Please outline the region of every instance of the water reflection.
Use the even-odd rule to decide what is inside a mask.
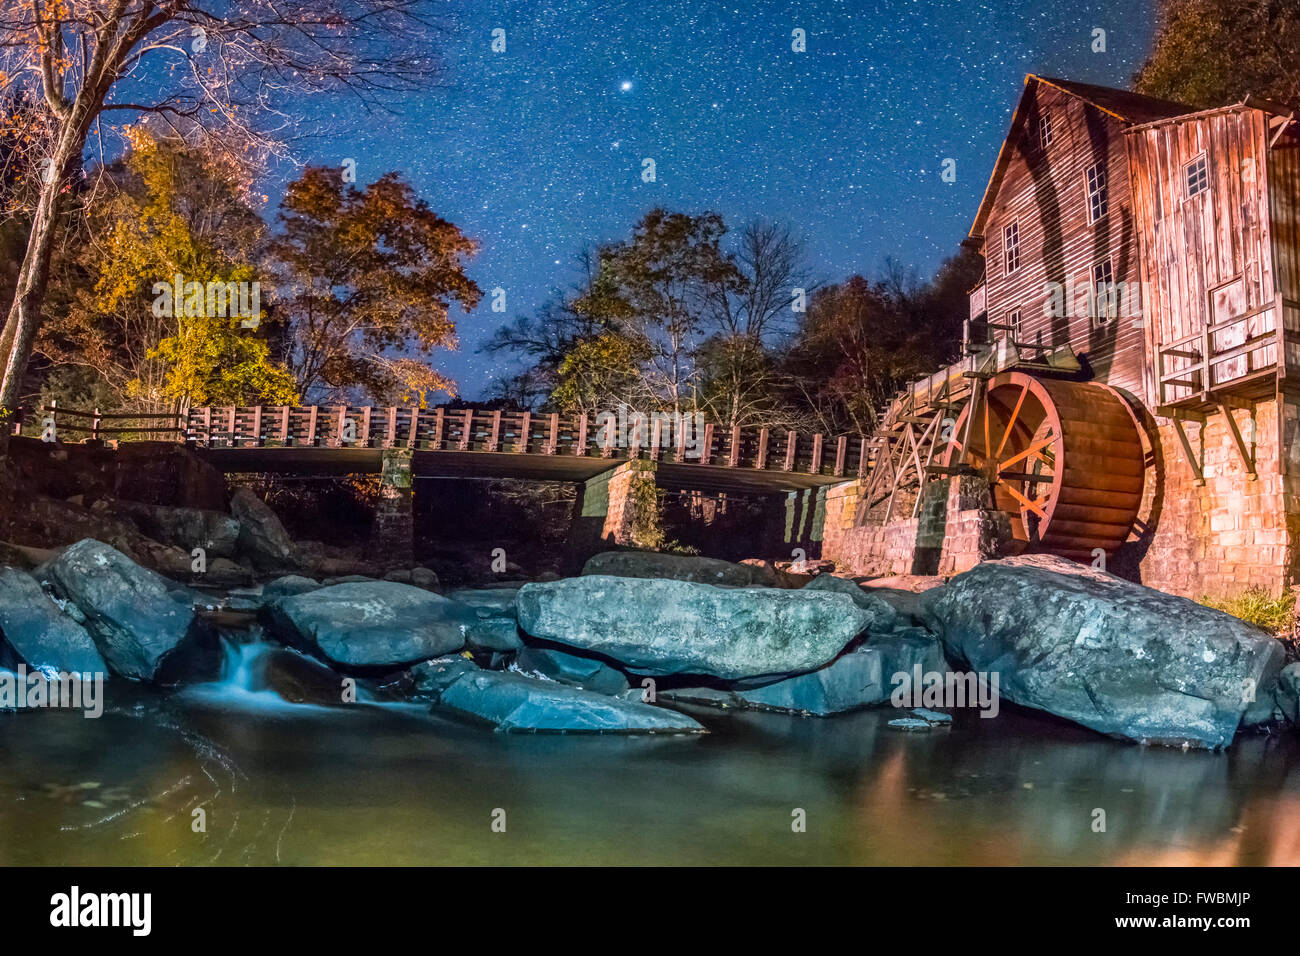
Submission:
[[[340,708],[298,706],[208,691],[166,697],[114,686],[103,719],[50,711],[0,715],[0,864],[80,864],[795,863],[878,864],[1300,864],[1300,751],[1291,737],[1245,738],[1227,755],[1144,748],[1107,740],[1046,716],[1008,708],[994,721],[960,713],[953,729],[916,735],[887,728],[892,711],[870,711],[828,720],[692,709],[713,733],[702,737],[572,737],[499,735],[413,707],[362,705]],[[791,832],[794,810],[806,812],[807,832]],[[505,810],[506,833],[491,830],[495,810]],[[206,813],[206,832],[194,832],[194,810]],[[1096,809],[1105,810],[1105,833],[1093,830]]]

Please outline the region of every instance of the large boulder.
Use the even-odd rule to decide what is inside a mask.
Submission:
[[[545,583],[529,583],[520,589],[516,602],[520,626],[527,634],[609,657],[642,674],[695,673],[735,679],[813,670],[829,661],[870,624],[870,615],[844,594],[800,590],[727,588],[682,581],[593,575]]]
[[[314,591],[279,598],[262,609],[269,630],[287,642],[345,668],[387,668],[407,665],[457,651],[465,645],[467,631],[479,621],[471,608],[414,586],[384,581],[362,581],[326,586]]]
[[[736,587],[771,586],[775,583],[771,571],[760,565],[738,564],[714,558],[643,551],[610,551],[599,553],[588,560],[581,571],[581,575],[598,575],[640,578],[667,579]]]
[[[1044,710],[1107,734],[1147,742],[1220,748],[1230,744],[1257,690],[1273,688],[1283,661],[1283,647],[1267,634],[1230,615],[1059,558],[1037,555],[985,562],[926,595],[922,612],[928,625],[941,635],[950,658],[968,662],[972,670],[999,674],[1001,696],[1020,704]]]
[[[295,546],[274,511],[249,488],[240,486],[231,497],[231,512],[239,524],[238,550],[256,569],[263,571],[285,571],[294,569],[298,563]]]
[[[819,716],[826,716],[889,701],[895,687],[894,676],[900,674],[912,675],[918,664],[922,673],[943,673],[947,668],[939,640],[923,629],[911,628],[896,633],[870,637],[869,642],[841,656],[825,667],[757,688],[737,690],[735,695],[747,705],[762,709],[803,713]]]
[[[200,678],[214,676],[219,666],[219,651],[214,631],[196,614],[194,593],[145,568],[141,568],[116,549],[90,538],[77,542],[35,573],[58,598],[76,607],[75,616],[89,632],[103,658],[115,673],[129,678],[166,683],[186,677]]]
[[[870,614],[869,630],[874,633],[882,633],[891,630],[898,621],[899,615],[892,605],[878,595],[865,590],[852,580],[828,574],[821,574],[814,578],[805,586],[805,590],[814,591],[829,591],[848,595],[858,607]]]
[[[108,669],[92,638],[85,628],[62,612],[30,575],[13,568],[0,568],[0,636],[22,661],[34,669],[48,669],[68,673],[104,673]]]
[[[157,541],[180,548],[188,554],[196,548],[203,548],[209,560],[217,557],[230,558],[235,555],[240,529],[239,521],[223,512],[191,508],[151,505],[138,502],[120,501],[115,508],[131,517],[144,534]]]
[[[500,732],[595,733],[701,733],[704,728],[686,715],[662,707],[619,699],[556,682],[541,680],[514,673],[475,671],[463,674],[439,694],[438,705],[489,722]]]
[[[279,577],[262,585],[261,594],[262,602],[268,604],[287,596],[293,596],[321,589],[322,584],[314,579],[303,576],[291,574]]]

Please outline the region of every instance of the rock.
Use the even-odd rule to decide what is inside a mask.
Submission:
[[[263,571],[289,571],[297,567],[296,550],[292,541],[278,518],[269,506],[247,487],[240,487],[233,494],[231,500],[231,512],[239,523],[238,550],[257,569]]]
[[[291,644],[346,668],[378,668],[404,666],[459,650],[464,646],[468,629],[478,621],[471,609],[419,588],[394,582],[364,581],[327,586],[315,591],[279,598],[262,609],[267,628]]]
[[[70,673],[105,673],[107,666],[89,633],[79,624],[63,613],[30,575],[12,568],[0,568],[0,637],[32,669],[49,669]]]
[[[479,650],[497,652],[513,652],[521,650],[524,646],[520,636],[517,623],[512,617],[494,616],[480,608],[475,614],[477,619],[471,624],[466,632],[466,642],[468,646]]]
[[[412,685],[410,695],[435,702],[439,699],[443,691],[466,673],[478,672],[480,668],[464,656],[449,656],[422,662],[415,665],[409,669],[408,674]]]
[[[485,589],[457,589],[447,593],[446,597],[471,609],[477,617],[477,623],[467,632],[467,642],[475,648],[492,651],[518,651],[524,647],[519,634],[515,609],[515,597],[518,589],[502,588]]]
[[[487,609],[494,615],[517,619],[515,604],[519,588],[502,588],[483,588],[477,589],[465,588],[449,590],[446,594],[447,598],[480,610]]]
[[[766,586],[773,580],[764,568],[705,557],[638,551],[610,551],[597,554],[585,563],[581,575],[600,575],[637,578],[666,579],[737,587]]]
[[[270,690],[289,703],[325,706],[343,706],[343,679],[317,661],[289,648],[272,648],[253,657],[249,663],[251,687]]]
[[[254,576],[250,569],[223,557],[208,560],[206,570],[200,574],[194,576],[194,583],[215,588],[231,588],[251,585]]]
[[[30,571],[56,557],[63,551],[63,547],[50,549],[29,547],[0,541],[0,564]]]
[[[688,687],[658,691],[658,696],[676,702],[715,707],[720,709],[743,708],[746,704],[737,694],[731,691],[705,687]],[[636,699],[642,699],[643,689],[635,688],[625,692],[624,696],[636,694]]]
[[[746,704],[763,709],[804,713],[819,716],[826,716],[889,701],[895,685],[894,674],[910,674],[918,664],[923,673],[947,670],[939,640],[919,629],[910,629],[899,633],[871,637],[867,643],[839,657],[826,667],[760,687],[737,690],[735,695]]]
[[[317,590],[323,586],[314,579],[298,575],[286,575],[275,579],[263,585],[262,590],[262,597],[263,603],[270,603],[281,598]]]
[[[888,721],[888,727],[910,732],[929,731],[934,725],[925,719],[914,717],[905,717],[903,718],[898,718]]]
[[[636,671],[653,674],[696,673],[731,679],[791,673],[815,669],[835,657],[871,620],[846,594],[757,588],[749,589],[725,588],[683,581],[591,575],[547,583],[529,583],[520,589],[516,602],[520,625],[525,633],[611,658]]]
[[[856,604],[871,616],[867,629],[873,633],[883,633],[892,629],[898,621],[898,614],[893,607],[879,596],[866,591],[852,580],[828,574],[821,574],[805,585],[805,590],[814,591],[824,590],[847,594]]]
[[[345,575],[330,577],[326,577],[323,582],[323,586],[331,586],[339,584],[372,582],[380,580],[368,575],[354,574]]]
[[[515,663],[519,670],[525,673],[539,674],[549,679],[608,695],[618,695],[629,688],[629,683],[625,675],[600,661],[545,648],[529,647],[520,652]]]
[[[953,721],[953,717],[949,714],[924,708],[913,708],[911,714],[922,719],[935,726],[950,725]]]
[[[902,618],[914,621],[920,618],[922,604],[922,594],[937,587],[942,587],[947,581],[948,577],[911,575],[902,575],[889,577],[871,579],[859,582],[861,587],[889,603]]]
[[[204,548],[209,560],[216,557],[233,558],[236,552],[240,531],[240,522],[226,513],[192,508],[162,506],[130,501],[118,501],[115,509],[129,516],[146,536],[163,543],[178,547],[188,554],[196,548]]]
[[[925,595],[922,611],[928,625],[942,637],[950,659],[966,660],[973,670],[1000,674],[1000,695],[1022,705],[1041,709],[1107,734],[1147,742],[1215,748],[1230,745],[1254,690],[1272,688],[1283,662],[1283,649],[1276,639],[1236,618],[1180,597],[1165,594],[1061,558],[1037,555],[985,562]]]
[[[701,733],[705,729],[690,717],[665,708],[611,697],[556,682],[546,681],[506,672],[479,671],[462,675],[440,694],[439,705],[492,723],[499,732],[595,733]]]
[[[437,574],[430,569],[423,567],[416,567],[411,569],[411,584],[428,590],[433,590],[439,587],[439,579]]]
[[[1300,726],[1300,662],[1294,662],[1286,665],[1280,672],[1274,691],[1269,700],[1275,704],[1277,716],[1295,725]]]
[[[85,617],[85,626],[112,672],[130,678],[166,683],[188,677],[213,678],[219,669],[219,651],[213,630],[196,615],[194,593],[134,564],[124,554],[101,542],[85,539],[71,546],[57,558],[38,569],[37,578],[47,584],[56,597],[74,604]]]

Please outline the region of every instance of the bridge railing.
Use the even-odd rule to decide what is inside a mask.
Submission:
[[[742,429],[705,423],[701,432],[685,435],[662,420],[648,420],[639,428],[628,426],[622,435],[612,434],[604,416],[569,415],[474,408],[459,409],[338,405],[316,406],[207,407],[190,409],[185,423],[186,441],[213,447],[270,447],[279,446],[355,448],[406,447],[419,450],[586,456],[617,459],[638,458],[722,466],[791,471],[828,476],[860,477],[870,468],[877,446],[870,440],[848,435],[827,440],[822,434],[775,429]]]
[[[867,475],[876,460],[880,442],[855,436],[826,437],[821,434],[781,429],[730,427],[708,423],[686,435],[663,420],[648,420],[639,428],[628,425],[621,434],[607,427],[604,415],[540,413],[475,408],[455,409],[423,409],[412,406],[236,406],[191,408],[184,416],[135,413],[111,414],[65,408],[52,404],[35,409],[38,421],[54,419],[58,435],[70,431],[95,440],[134,433],[172,434],[196,446],[227,448],[274,447],[375,448],[405,447],[423,451],[460,451],[579,456],[615,459],[637,458],[738,468],[768,469],[850,479]],[[20,410],[14,433],[20,429],[25,414]],[[158,424],[114,424],[126,421]]]

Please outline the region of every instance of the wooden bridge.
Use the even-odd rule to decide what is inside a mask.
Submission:
[[[639,428],[629,421],[619,430],[617,413],[568,415],[476,408],[308,406],[197,407],[184,415],[81,412],[51,405],[26,415],[29,425],[53,422],[58,439],[73,436],[98,440],[128,436],[173,437],[190,445],[201,457],[224,472],[329,475],[381,472],[384,450],[404,448],[412,452],[411,471],[415,477],[463,477],[585,481],[628,460],[654,461],[657,484],[670,488],[757,493],[795,491],[831,485],[861,477],[870,470],[878,443],[870,439],[764,428],[747,429],[706,423],[696,428],[675,428],[667,415],[645,416]]]

